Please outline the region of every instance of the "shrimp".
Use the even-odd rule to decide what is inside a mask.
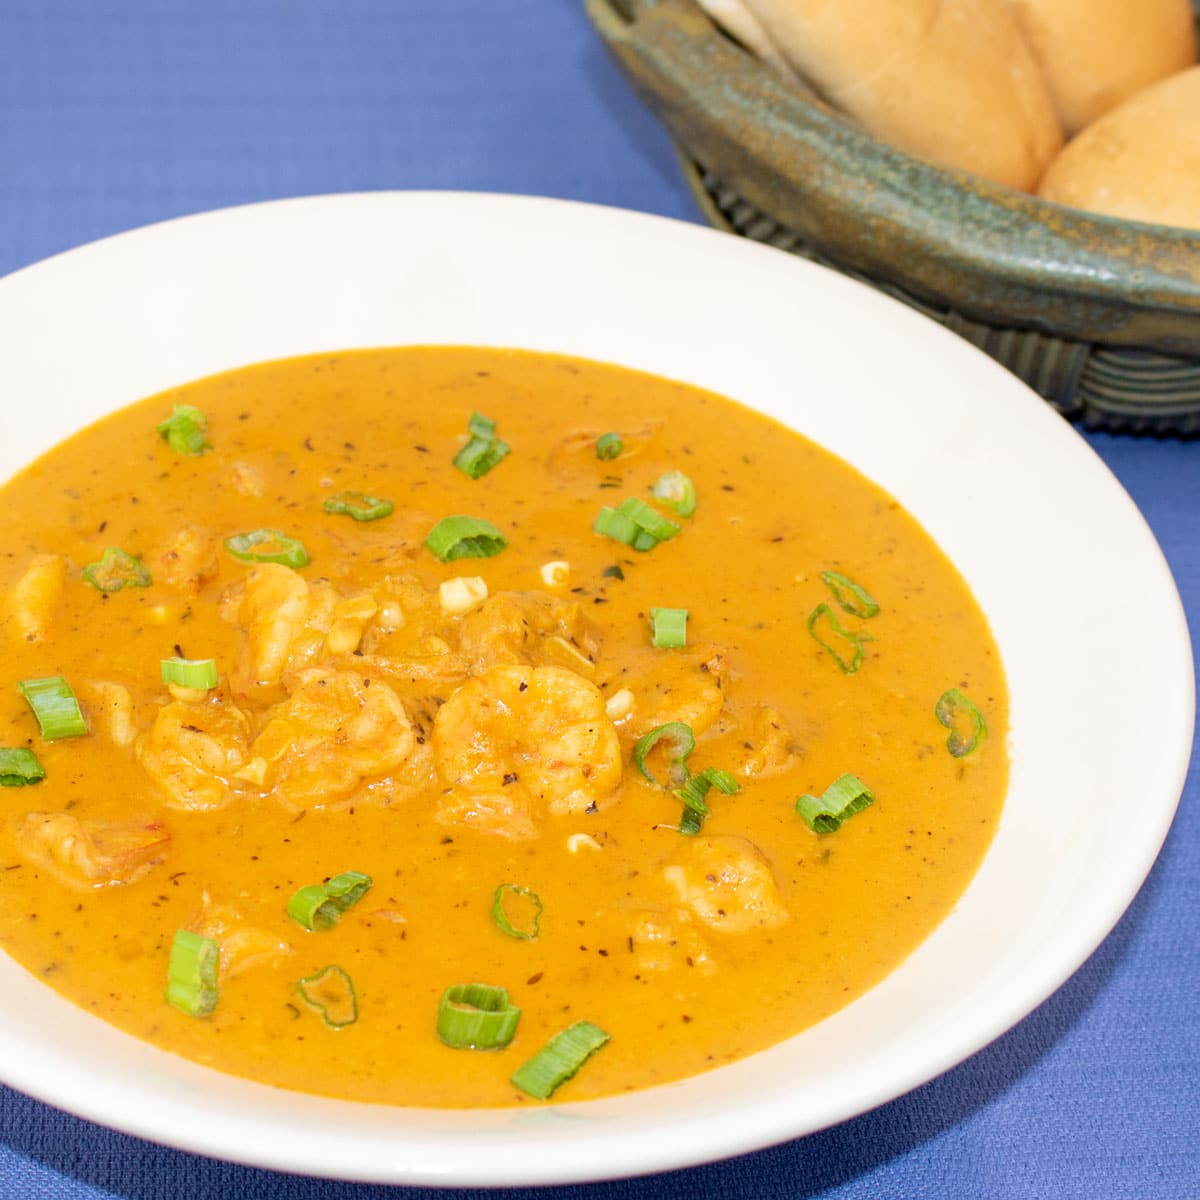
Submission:
[[[221,601],[221,614],[226,620],[245,627],[246,636],[230,678],[235,691],[244,695],[279,682],[288,665],[292,644],[304,627],[309,601],[309,586],[303,577],[282,564],[264,563],[253,567],[243,579],[226,591]]]
[[[499,663],[563,666],[589,677],[594,673],[594,661],[600,645],[598,636],[584,617],[580,603],[539,592],[510,592],[500,592],[487,599],[479,609],[462,618],[459,632],[461,652],[471,661],[471,674],[478,674]]]
[[[657,655],[629,683],[635,694],[636,702],[631,718],[621,728],[635,738],[662,724],[678,720],[686,724],[698,735],[716,723],[724,709],[727,663],[724,653],[709,646]]]
[[[748,778],[768,776],[787,768],[799,750],[781,713],[770,705],[756,704],[746,722],[738,727],[739,746],[737,772]]]
[[[260,498],[265,492],[265,482],[261,471],[254,465],[241,461],[236,461],[231,466],[226,477],[227,483],[237,494],[249,498]]]
[[[287,677],[288,699],[268,710],[266,724],[252,746],[253,757],[265,763],[264,784],[276,797],[295,805],[322,805],[349,795],[367,778],[384,775],[402,766],[412,754],[417,741],[401,700],[380,676],[357,670],[310,667]]]
[[[66,560],[58,554],[39,554],[34,556],[13,588],[11,595],[11,610],[19,633],[27,642],[40,642],[47,636],[64,591],[67,567]]]
[[[326,580],[311,583],[283,564],[265,563],[256,565],[243,579],[226,591],[221,603],[221,616],[245,628],[246,636],[230,678],[233,689],[242,696],[279,684],[285,673],[307,667],[326,653],[346,654],[356,650],[367,624],[377,607],[369,593],[342,598]]]
[[[554,475],[565,480],[592,478],[605,473],[606,464],[597,458],[596,441],[608,430],[594,429],[574,432],[563,437],[552,450],[547,460],[548,470]],[[621,463],[627,465],[630,460],[639,457],[652,447],[663,422],[659,421],[644,424],[638,428],[618,431],[621,441]]]
[[[187,525],[178,530],[167,542],[157,547],[148,557],[148,564],[155,581],[193,594],[217,574],[219,567],[218,541],[210,532],[196,525]]]
[[[162,787],[174,807],[197,811],[221,808],[232,798],[238,775],[248,757],[249,720],[240,710],[214,692],[207,700],[199,704],[173,701],[159,708],[151,729],[139,737],[135,744],[136,757],[145,771]]]
[[[568,815],[591,810],[613,793],[620,783],[622,766],[619,741],[598,688],[574,672],[557,666],[496,665],[464,684],[439,708],[433,727],[434,758],[439,778],[448,790],[439,808],[439,820],[449,824],[461,823],[515,840],[535,836],[543,814]]]
[[[706,974],[712,973],[716,967],[707,944],[688,912],[682,909],[676,909],[669,913],[645,911],[635,914],[628,938],[629,947],[636,957],[639,968],[646,971],[661,972],[672,971],[679,967],[695,968]]]
[[[115,745],[124,748],[132,744],[137,734],[132,696],[128,688],[115,682],[98,681],[82,684],[82,692],[89,701],[88,711],[93,720],[93,731],[106,733]]]
[[[676,857],[677,861],[663,869],[664,877],[674,890],[678,900],[697,920],[717,931],[735,933],[778,926],[789,920],[790,916],[779,896],[777,885],[768,862],[758,847],[748,840],[737,836],[715,835],[689,838]]]
[[[30,860],[78,886],[93,887],[134,883],[164,859],[170,840],[170,834],[157,822],[107,822],[84,821],[68,813],[31,812],[24,818],[17,832],[18,845]]]
[[[247,924],[240,912],[232,906],[214,903],[205,891],[201,915],[189,926],[193,932],[216,941],[220,948],[219,972],[222,979],[233,978],[261,963],[268,962],[294,953],[293,947],[267,930]]]

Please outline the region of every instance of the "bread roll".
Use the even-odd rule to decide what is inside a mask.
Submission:
[[[1194,14],[1189,0],[1009,0],[1048,85],[1061,122],[1068,135],[1075,133],[1139,89],[1192,65],[1196,58]]]
[[[774,45],[753,12],[748,9],[744,0],[698,0],[699,7],[756,57],[769,64],[790,78],[795,78],[793,69],[778,49]]]
[[[1200,230],[1200,67],[1193,67],[1137,93],[1084,130],[1068,144],[1047,171],[1038,192],[1043,199],[1114,216]]]
[[[773,44],[835,106],[858,119],[873,135],[921,158],[971,171],[1016,188],[1032,191],[1063,138],[1046,83],[1005,0],[744,0]]]

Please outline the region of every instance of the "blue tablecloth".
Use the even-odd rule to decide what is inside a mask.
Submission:
[[[204,0],[0,0],[0,275],[90,239],[181,214],[267,198],[362,189],[439,188],[534,193],[614,204],[699,222],[666,138],[630,92],[588,24],[579,0]],[[1020,1025],[964,1064],[902,1099],[829,1131],[735,1160],[655,1178],[563,1189],[581,1198],[717,1196],[887,1198],[1192,1198],[1200,1195],[1200,773],[1195,756],[1182,805],[1163,854],[1126,917],[1075,977]],[[0,1087],[0,1197],[280,1197],[314,1200],[382,1194],[385,1189],[274,1174],[206,1160],[109,1132]],[[1141,506],[1174,569],[1195,635],[1200,629],[1200,442],[1085,435]]]

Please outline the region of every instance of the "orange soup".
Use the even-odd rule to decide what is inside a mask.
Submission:
[[[834,1012],[885,976],[943,919],[975,871],[996,828],[1007,781],[1005,681],[987,622],[955,569],[900,505],[835,457],[757,413],[692,387],[592,362],[515,351],[407,347],[272,362],[198,381],[126,408],[61,444],[3,487],[0,520],[4,700],[0,706],[0,943],[44,982],[106,1021],[193,1061],[290,1089],[397,1105],[495,1106],[596,1097],[679,1079],[765,1048]]]

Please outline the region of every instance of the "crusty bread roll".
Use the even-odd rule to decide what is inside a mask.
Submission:
[[[1194,15],[1190,0],[1009,0],[1046,80],[1066,134],[1072,135],[1138,90],[1193,64],[1196,59]]]
[[[746,5],[745,0],[698,0],[699,7],[755,56],[790,77],[795,77],[791,66],[773,43],[756,16]]]
[[[1078,134],[1048,168],[1038,192],[1042,199],[1123,218],[1200,229],[1200,65],[1168,78],[1132,96]]]
[[[963,168],[1016,188],[1032,191],[1063,138],[1046,83],[1005,0],[744,0],[772,43],[835,106],[858,119],[872,134],[910,153],[941,164]]]

